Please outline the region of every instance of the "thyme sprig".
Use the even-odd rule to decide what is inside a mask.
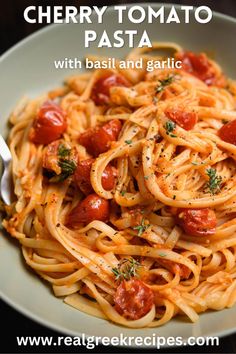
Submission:
[[[115,276],[115,281],[130,280],[132,277],[137,276],[138,276],[137,271],[138,268],[141,267],[140,263],[132,257],[128,259],[126,258],[121,261],[117,267],[112,268],[112,271]]]
[[[176,127],[176,123],[170,120],[168,120],[165,124],[164,128],[166,129],[166,134],[172,137],[176,137],[178,136],[172,133],[175,129]]]
[[[165,88],[166,86],[170,85],[173,81],[175,77],[175,75],[171,74],[167,76],[168,77],[162,80],[159,80],[159,85],[157,86],[155,91],[157,92],[155,93],[159,93],[162,92]]]
[[[217,173],[216,169],[212,168],[210,168],[206,170],[207,176],[208,174],[209,180],[207,184],[206,183],[206,187],[210,192],[210,193],[214,195],[220,192],[222,181],[222,177],[217,175]]]
[[[143,219],[142,217],[141,223],[138,225],[134,227],[133,226],[133,230],[137,230],[138,232],[138,236],[141,236],[150,226],[150,224],[147,224],[144,217]]]

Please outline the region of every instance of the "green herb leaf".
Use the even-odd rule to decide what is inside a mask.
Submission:
[[[132,140],[125,140],[125,143],[128,144],[132,144]]]
[[[120,277],[121,273],[118,268],[119,267],[114,267],[116,268],[112,268],[112,271],[115,276],[115,278],[117,281]]]
[[[125,280],[129,280],[133,277],[139,275],[137,274],[137,270],[140,266],[141,267],[140,263],[133,258],[132,257],[128,259],[123,259],[118,266],[119,267],[112,268],[112,271],[115,276],[115,280],[119,280],[120,281]]]
[[[221,188],[222,181],[222,177],[217,175],[216,169],[212,168],[210,168],[206,170],[206,172],[209,178],[209,180],[206,186],[210,193],[214,195],[215,194],[219,193]]]
[[[172,137],[177,137],[176,135],[172,133],[175,129],[176,127],[176,123],[170,120],[168,120],[165,124],[164,128],[166,129],[166,134],[171,136]]]
[[[166,257],[166,254],[164,253],[159,253],[159,256],[162,257]]]
[[[133,230],[137,230],[138,232],[138,236],[141,236],[150,226],[150,224],[145,224],[145,219],[143,218],[142,217],[141,224],[134,227],[133,226]]]
[[[76,168],[76,163],[72,160],[62,160],[64,161],[59,161],[58,165],[61,167],[62,171],[62,173],[67,175],[69,176],[74,173],[74,172]]]
[[[126,192],[127,191],[123,190],[119,193],[123,196],[124,196]]]
[[[53,183],[61,182],[68,178],[69,176],[73,174],[76,168],[76,163],[72,160],[60,160],[58,163],[58,164],[61,168],[61,172],[60,174],[55,176],[50,179],[50,182],[55,182]]]
[[[60,145],[59,143],[58,151],[57,153],[59,158],[57,163],[58,165],[61,169],[61,173],[50,178],[50,182],[54,182],[55,183],[64,181],[66,179],[73,174],[77,166],[74,160],[69,159],[71,153],[71,149],[66,147],[62,142]]]
[[[165,88],[166,86],[170,85],[173,81],[175,77],[175,75],[170,74],[168,77],[162,80],[159,80],[160,84],[156,87],[156,93],[158,93],[162,92]]]
[[[70,148],[66,148],[66,146],[65,145],[61,143],[58,148],[58,156],[61,158],[68,157],[70,154],[71,150]]]

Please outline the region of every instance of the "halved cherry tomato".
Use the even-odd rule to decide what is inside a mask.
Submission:
[[[197,77],[203,81],[208,85],[216,85],[221,87],[225,85],[225,81],[223,75],[219,76],[211,63],[207,57],[206,54],[202,53],[196,54],[190,51],[186,51],[188,52],[178,53],[176,55],[176,59],[182,61],[182,69]]]
[[[206,236],[211,235],[215,233],[217,221],[216,216],[214,211],[208,208],[203,208],[205,209],[179,209],[176,218],[177,223],[183,228],[186,233],[192,236]]]
[[[96,128],[94,133],[92,136],[91,141],[92,145],[94,148],[95,156],[107,151],[110,147],[111,142],[117,140],[122,126],[120,121],[116,119],[110,121],[104,125],[100,128]]]
[[[90,128],[80,135],[78,139],[79,144],[85,147],[87,151],[90,155],[94,155],[94,150],[92,145],[91,142],[92,135],[94,134],[94,129]]]
[[[120,121],[118,119],[114,119],[105,124],[101,127],[97,127],[94,129],[89,129],[80,135],[78,142],[85,147],[90,154],[94,156],[97,156],[102,153],[107,151],[110,147],[110,145],[112,141],[116,141],[120,132],[122,126]]]
[[[107,166],[103,172],[102,177],[102,185],[105,190],[110,190],[114,188],[115,184],[115,178],[117,175],[117,171],[113,166],[107,165]]]
[[[197,122],[197,115],[195,112],[185,111],[179,108],[170,108],[165,111],[165,115],[170,119],[175,122],[181,127],[186,130],[190,130],[193,129],[193,128]]]
[[[126,78],[120,75],[114,74],[108,74],[99,79],[95,84],[93,88],[91,97],[97,105],[100,105],[109,104],[110,98],[110,88],[112,87],[119,86],[130,87],[131,84],[129,82]]]
[[[33,127],[30,133],[30,140],[37,144],[48,144],[56,140],[61,137],[61,136],[65,131],[67,127],[66,119],[66,115],[64,111],[60,107],[60,106],[55,103],[51,101],[46,101],[41,107],[38,112],[37,116],[34,122]]]
[[[109,203],[106,199],[102,198],[96,194],[94,193],[89,195],[76,206],[70,213],[67,218],[67,225],[71,226],[76,228],[78,226],[82,223],[86,223],[87,224],[94,220],[98,220],[106,222],[109,220]]]
[[[181,278],[188,279],[191,273],[191,271],[187,266],[180,264],[178,264],[172,261],[165,259],[158,259],[157,262],[162,266],[166,268],[175,274],[179,274]]]
[[[219,134],[220,138],[226,142],[231,144],[236,145],[236,120],[233,120],[222,126],[220,130],[219,129]]]
[[[87,195],[93,192],[93,189],[90,180],[90,175],[92,164],[94,163],[95,159],[89,159],[81,161],[77,164],[77,168],[75,172],[74,177],[76,183],[82,192]],[[102,175],[102,185],[105,190],[110,190],[114,188],[115,182],[116,171],[114,167],[108,165],[105,169]]]
[[[80,161],[77,165],[77,167],[74,176],[75,181],[80,190],[86,195],[88,195],[92,193],[93,191],[92,184],[91,186],[90,179],[90,173],[92,164],[94,161],[94,159],[85,159],[87,160]]]
[[[135,320],[139,319],[144,316],[150,311],[152,307],[154,302],[154,298],[153,291],[140,280],[135,278],[133,278],[128,281],[123,280],[118,287],[114,296],[115,309],[123,316],[131,320]]]

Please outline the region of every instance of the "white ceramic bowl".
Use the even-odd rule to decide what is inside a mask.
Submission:
[[[235,67],[236,53],[233,47],[235,42],[236,34],[236,19],[215,13],[211,23],[204,25],[196,24],[150,24],[144,23],[137,26],[129,23],[115,26],[116,21],[114,13],[111,7],[106,13],[103,25],[92,24],[88,25],[73,24],[51,25],[25,39],[11,49],[0,58],[0,131],[4,136],[7,132],[7,117],[17,101],[22,95],[28,95],[32,97],[62,83],[63,79],[75,71],[69,70],[55,70],[53,62],[58,59],[77,57],[83,59],[88,53],[98,53],[102,55],[122,57],[130,50],[126,47],[119,49],[98,49],[93,45],[90,50],[84,48],[83,32],[86,28],[95,29],[99,34],[105,29],[111,34],[115,28],[132,29],[138,28],[141,33],[145,28],[153,41],[173,41],[190,50],[213,52],[217,61],[222,65],[227,75],[236,76]],[[83,333],[96,336],[112,336],[122,334],[130,336],[139,336],[144,337],[155,333],[159,336],[181,336],[185,338],[193,336],[225,335],[236,331],[236,307],[219,312],[210,312],[202,314],[198,323],[192,324],[182,318],[178,318],[159,328],[149,329],[130,329],[121,327],[104,320],[98,319],[78,311],[64,304],[62,300],[54,297],[49,287],[30,271],[23,261],[20,250],[15,242],[3,232],[1,232],[0,243],[0,291],[2,299],[19,311],[42,324],[70,335],[79,335]],[[151,4],[155,8],[161,4]]]

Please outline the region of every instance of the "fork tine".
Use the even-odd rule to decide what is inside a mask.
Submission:
[[[9,163],[12,159],[11,153],[9,148],[1,134],[0,135],[0,154],[3,160],[4,165],[5,163]]]
[[[5,204],[10,205],[12,201],[12,192],[11,194],[12,188],[12,179],[11,174],[10,165],[12,158],[11,153],[5,141],[1,135],[0,136],[0,155],[2,159],[4,167],[4,171],[1,178],[0,190],[1,196]]]

